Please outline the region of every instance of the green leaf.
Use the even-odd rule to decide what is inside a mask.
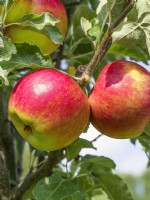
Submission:
[[[148,47],[149,56],[150,54],[150,23],[144,23],[143,23],[141,27],[145,34],[147,49]],[[149,18],[148,21],[149,19],[150,22],[150,15],[145,17],[148,18]]]
[[[84,190],[88,195],[88,197],[92,197],[94,196],[97,189],[99,190],[102,189],[105,191],[108,196],[109,200],[133,200],[131,195],[126,185],[120,177],[112,173],[112,172],[113,171],[108,169],[113,169],[115,168],[115,164],[111,159],[101,156],[100,157],[91,155],[87,155],[82,158],[82,159],[79,164],[80,168],[80,171],[78,172],[78,176],[76,176],[77,181],[78,179],[78,184],[83,192]]]
[[[86,18],[82,17],[81,20],[81,27],[83,31],[84,32],[86,37],[87,37],[87,40],[88,38],[90,42],[95,46],[97,45],[95,44],[94,41],[92,37],[91,38],[92,34],[90,36],[89,32],[93,26],[92,27],[92,23],[88,20]]]
[[[119,43],[124,45],[129,48],[134,45],[136,44],[140,46],[142,47],[140,48],[146,49],[147,46],[147,48],[150,54],[150,38],[149,31],[150,31],[148,27],[144,27],[143,24],[144,25],[148,26],[149,25],[144,23],[144,21],[142,26],[142,24],[140,25],[139,23],[131,22],[125,22],[125,23],[119,26],[118,26],[117,30],[113,33],[112,38],[113,36],[113,43],[119,42]],[[144,46],[145,48],[143,48]]]
[[[82,191],[88,191],[89,196],[90,195],[94,195],[94,190],[102,188],[106,193],[107,194],[109,199],[112,200],[133,200],[131,195],[126,185],[121,178],[114,174],[112,174],[110,170],[103,170],[106,168],[115,168],[115,164],[114,163],[111,159],[104,157],[99,157],[90,155],[86,155],[82,160],[80,165],[80,169],[79,174],[83,175],[84,172],[85,176],[83,179],[79,178],[80,182],[78,181],[80,184],[81,189],[82,187]]]
[[[143,147],[145,151],[149,151],[150,153],[150,136],[147,134],[144,133],[138,137],[138,139],[140,143]]]
[[[119,25],[115,32],[114,32],[112,36],[113,38],[113,43],[114,43],[123,39],[127,38],[131,39],[129,38],[135,38],[135,40],[137,40],[141,39],[140,36],[141,38],[142,30],[140,28],[138,23],[134,22],[130,22],[126,21],[128,22],[123,22],[123,23]]]
[[[117,16],[119,16],[121,12],[124,5],[124,0],[103,0],[102,2],[101,0],[97,8],[96,12],[99,18],[100,22],[105,24],[106,23],[108,19],[109,13],[110,12],[112,22],[113,21],[115,20]]]
[[[108,173],[102,173],[98,178],[98,182],[101,186],[105,192],[106,192],[110,200],[133,200],[133,199],[130,192],[129,191],[126,184],[123,181],[120,177],[114,174]]]
[[[92,26],[93,25],[89,22],[90,21],[85,18],[83,16],[81,19],[81,27],[85,34],[86,35],[88,35],[88,30],[90,30]]]
[[[134,45],[139,45],[144,51],[144,49],[148,50],[149,54],[150,54],[150,11],[150,7],[149,0],[148,0],[147,4],[146,1],[138,0],[136,5],[129,15],[127,16],[127,20],[123,22],[117,27],[115,31],[112,35],[113,41],[113,43],[118,43],[124,45],[124,46],[129,48]]]
[[[103,166],[108,168],[115,169],[116,165],[113,160],[110,159],[106,157],[102,156],[98,157],[97,157],[90,159],[90,162],[94,164],[99,164]]]
[[[7,86],[9,85],[8,76],[7,78],[8,74],[8,71],[7,70],[3,70],[0,65],[0,79],[2,83],[3,84]]]
[[[67,159],[69,161],[70,161],[78,156],[79,152],[83,149],[81,148],[94,148],[92,142],[89,141],[84,139],[78,138],[80,139],[78,139],[70,145],[66,147]]]
[[[91,21],[92,25],[92,26],[88,33],[92,38],[93,40],[94,46],[98,46],[96,45],[99,44],[100,37],[101,29],[102,24],[99,22],[100,21],[95,18]]]
[[[133,45],[129,48],[122,44],[115,43],[112,45],[111,46],[109,50],[109,54],[110,53],[116,54],[122,56],[127,56],[133,59],[138,61],[142,61],[146,63],[147,63],[148,57],[148,56],[144,50],[139,46],[135,44],[136,45]]]
[[[143,16],[141,15],[149,14],[150,12],[150,0],[143,1],[141,0],[136,0],[136,3],[134,7],[130,12],[127,17],[128,21],[137,21],[141,19],[142,19]]]
[[[84,29],[87,29],[87,25],[82,24],[84,18],[84,21],[88,22],[86,23],[88,24],[92,23],[92,28],[93,26],[93,20],[95,19],[96,15],[96,14],[88,5],[84,5],[80,4],[82,5],[77,6],[74,13],[73,14],[72,21],[72,25],[65,44],[68,44],[68,48],[65,49],[66,52],[65,53],[69,59],[69,64],[76,66],[80,64],[80,58],[83,62],[82,64],[84,64],[83,58],[84,59],[85,57],[86,59],[85,63],[87,64],[87,57],[89,62],[90,58],[85,55],[81,58],[81,54],[88,53],[92,51],[93,51],[94,46],[91,40],[92,39],[93,41],[93,38],[92,31],[90,35],[87,30],[85,32],[87,32],[87,36],[84,32],[82,28],[81,27],[81,23],[83,27],[84,25]],[[80,56],[79,61],[78,58],[78,54]],[[77,55],[77,60],[76,58]],[[81,19],[82,17],[82,21]],[[77,52],[74,52],[75,51]]]
[[[142,1],[144,0],[137,0],[135,7],[133,11],[133,12],[137,13],[138,17],[138,20],[143,14],[147,13],[150,13],[150,0]]]
[[[88,5],[82,5],[78,6],[74,13],[73,18],[73,25],[75,29],[77,26],[80,26],[80,21],[82,17],[83,17],[90,21],[90,20],[94,20],[92,19],[96,17],[96,16],[95,12],[90,9]]]
[[[72,44],[71,48],[70,48],[72,53],[75,51],[79,44],[87,44],[88,43],[86,38],[82,38],[80,39],[74,43]]]
[[[13,5],[14,1],[15,0],[4,0],[7,4],[7,10],[9,10],[9,8]]]
[[[6,2],[6,0],[0,0],[0,5],[4,5]]]
[[[50,38],[51,38],[52,41],[56,44],[62,44],[62,34],[60,30],[56,27],[50,26],[45,26],[41,32],[48,36]]]
[[[71,65],[75,65],[84,64],[82,65],[89,63],[92,58],[94,52],[93,51],[89,51],[89,52],[77,55],[74,54],[74,55],[69,58],[69,60],[68,60]],[[82,46],[78,46],[78,50],[79,48],[81,52],[83,47],[83,50],[88,46],[84,45],[81,47]]]
[[[39,30],[35,27],[30,26],[26,26],[25,25],[24,30],[30,30],[30,31],[42,33],[48,37],[56,44],[62,44],[62,34],[60,30],[56,27],[54,26],[49,25],[47,26],[43,26],[45,27],[41,30]]]
[[[54,173],[51,177],[43,179],[44,180],[39,181],[33,190],[33,194],[36,199],[37,200],[62,200],[65,198],[71,199],[74,200],[84,200],[82,192],[81,193],[80,189],[76,183],[71,181],[72,180],[63,180],[59,173]]]
[[[82,17],[89,21],[89,24],[91,20],[93,20],[96,16],[95,12],[90,9],[89,6],[85,5],[81,5],[79,6],[78,6],[73,15],[72,24],[73,22],[72,33],[73,33],[72,36],[74,37],[75,41],[79,40],[81,38],[85,37],[84,33],[81,27],[81,19]]]
[[[89,0],[90,5],[93,10],[96,10],[99,4],[99,0]]]
[[[31,185],[33,186],[29,188],[22,196],[21,200],[29,200],[34,199],[34,197],[32,193],[32,191],[34,187],[34,185]]]
[[[76,176],[73,180],[73,182],[77,184],[79,187],[81,192],[82,190],[88,197],[87,199],[92,199],[90,198],[89,197],[92,197],[95,190],[95,189],[99,188],[100,189],[99,185],[98,184],[97,186],[96,179],[94,176],[87,173],[85,174],[81,174]]]
[[[39,32],[44,34],[50,38],[55,44],[62,44],[62,33],[56,26],[56,25],[59,21],[52,15],[48,13],[45,12],[39,15],[31,14],[30,14],[23,16],[19,21],[20,25],[25,27],[24,28],[24,29],[29,30],[31,30],[35,32]]]
[[[2,52],[3,47],[4,49],[4,44],[2,36],[0,36],[0,53],[3,53]],[[1,54],[0,55],[1,56]],[[0,58],[1,58],[1,57],[0,57]]]
[[[25,23],[26,25],[30,25],[35,27],[39,30],[42,30],[45,26],[50,25],[54,26],[60,21],[58,20],[52,15],[46,12],[43,13],[39,15],[33,14],[24,15],[19,21],[19,23]]]
[[[83,17],[81,19],[81,27],[87,38],[92,44],[94,46],[93,48],[94,50],[100,38],[100,32],[101,24],[98,22],[100,21],[95,18],[94,19],[90,21]]]
[[[106,157],[102,156],[98,156],[88,155],[88,154],[84,156],[80,162],[79,167],[80,165],[80,169],[79,174],[88,173],[88,174],[92,173],[90,174],[95,174],[95,176],[100,176],[98,175],[102,173],[103,172],[111,172],[113,168],[114,170],[116,166],[114,162],[110,159]]]
[[[145,128],[144,132],[148,135],[150,136],[150,123],[148,123],[148,124]]]
[[[15,45],[11,42],[9,38],[5,37],[0,37],[0,61],[1,61],[5,60],[6,61],[10,60],[11,56],[17,52],[16,49]]]
[[[16,44],[17,53],[12,55],[12,56],[8,63],[8,61],[4,61],[0,62],[1,67],[4,69],[9,69],[9,71],[15,70],[15,69],[19,68],[19,69],[27,67],[28,68],[37,68],[52,67],[52,63],[50,58],[48,57],[50,56],[43,56],[38,47],[29,45],[30,44]]]

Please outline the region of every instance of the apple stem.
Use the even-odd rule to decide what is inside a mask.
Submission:
[[[54,152],[49,152],[48,158],[46,162],[45,162],[35,171],[29,171],[29,172],[25,178],[22,183],[17,189],[12,196],[11,200],[15,200],[20,199],[25,192],[34,184],[41,179],[48,176],[51,176],[53,172],[53,167],[57,164],[62,160],[64,159],[64,157],[63,148],[62,150],[52,151]]]
[[[134,6],[136,1],[137,0],[131,0],[128,2],[126,2],[126,5],[121,13],[116,19],[114,22],[110,22],[110,18],[109,21],[109,26],[103,38],[98,46],[97,50],[96,50],[94,55],[90,62],[87,66],[85,70],[82,74],[79,81],[78,81],[80,84],[84,82],[91,82],[91,77],[93,73],[97,68],[99,63],[100,63],[110,47],[112,43],[112,34],[117,26],[119,25],[129,12]]]
[[[80,84],[82,84],[84,81],[86,85],[87,82],[88,83],[92,83],[90,84],[95,85],[95,81],[94,83],[87,74],[83,77],[79,78],[74,76],[73,78]]]

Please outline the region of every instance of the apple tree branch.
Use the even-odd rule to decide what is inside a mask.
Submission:
[[[23,181],[21,185],[17,188],[14,194],[11,199],[12,200],[16,200],[20,199],[25,192],[29,189],[30,189],[30,187],[36,183],[41,179],[48,176],[52,175],[53,171],[52,171],[54,166],[56,166],[64,157],[63,150],[56,150],[58,151],[49,152],[49,155],[47,161],[34,172],[30,171]]]
[[[98,46],[98,47],[93,57],[90,62],[87,66],[84,72],[83,72],[81,77],[78,81],[78,83],[83,84],[81,83],[88,82],[89,82],[90,78],[95,70],[96,70],[98,65],[102,60],[105,55],[110,47],[112,43],[112,34],[114,30],[122,21],[133,7],[134,7],[136,0],[129,0],[131,1],[126,1],[125,4],[124,8],[121,13],[116,19],[114,22],[111,22],[103,38]]]
[[[2,135],[3,130],[3,126],[2,109],[2,98],[0,98],[0,199],[3,199],[1,200],[8,198],[9,194],[9,173],[7,169],[6,164],[5,153],[3,145],[3,133]],[[0,88],[0,96],[2,96],[2,88]]]

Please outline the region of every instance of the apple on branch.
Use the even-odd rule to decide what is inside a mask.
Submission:
[[[64,40],[67,30],[67,16],[65,8],[63,4],[60,0],[14,0],[13,4],[12,5],[8,10],[6,17],[5,22],[4,22],[6,26],[4,30],[4,35],[8,37],[15,43],[29,43],[29,44],[38,46],[43,54],[50,54],[56,50],[59,46],[59,44],[54,43],[51,39],[51,38],[41,32],[33,30],[31,26],[31,28],[24,26],[21,24],[17,24],[18,20],[20,20],[24,15],[31,14],[41,14],[45,12],[52,14],[55,18],[59,20],[59,21],[55,26],[61,31],[62,35],[62,40]]]
[[[90,107],[88,101],[88,99],[80,87],[68,76],[60,72],[53,69],[44,69],[42,70],[38,70],[28,74],[19,81],[15,86],[10,95],[8,107],[9,113],[9,117],[12,122],[20,134],[34,147],[38,149],[43,150],[50,151],[59,149],[65,147],[70,144],[79,137],[86,127],[89,121],[90,111]]]
[[[145,69],[138,64],[128,61],[123,61],[119,61],[113,62],[104,67],[97,80],[93,90],[89,98],[89,102],[91,107],[91,115],[90,120],[97,130],[104,134],[113,138],[132,138],[138,136],[143,132],[145,127],[150,120],[150,73]]]

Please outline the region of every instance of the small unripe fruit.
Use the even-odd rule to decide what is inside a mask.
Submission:
[[[135,63],[128,61],[117,61],[111,63],[104,67],[97,80],[93,90],[89,98],[89,102],[91,107],[91,121],[94,126],[98,130],[102,133],[113,138],[132,138],[140,135],[150,120],[150,73],[145,69],[139,65]]]
[[[8,111],[9,109],[9,117],[12,122],[20,134],[34,147],[41,150],[45,150],[50,151],[59,149],[65,147],[70,144],[79,137],[86,127],[89,120],[90,111],[90,107],[86,96],[79,86],[68,76],[62,73],[55,70],[49,69],[44,69],[42,70],[38,70],[27,75],[20,80],[16,85],[12,91],[9,100]]]
[[[60,0],[14,0],[14,2],[8,11],[5,22],[6,26],[8,24],[15,23],[22,17],[27,14],[40,14],[43,12],[47,12],[53,15],[56,19],[60,20],[56,25],[57,28],[61,31],[62,35],[62,39],[64,39],[66,34],[67,28],[67,16],[65,8],[63,4]],[[43,54],[49,54],[56,50],[59,46],[59,45],[54,43],[50,38],[42,33],[34,31],[35,30],[28,29],[24,26],[13,24],[5,28],[4,33],[4,34],[10,38],[11,38],[12,42],[17,43],[29,43],[29,44],[38,46]]]

